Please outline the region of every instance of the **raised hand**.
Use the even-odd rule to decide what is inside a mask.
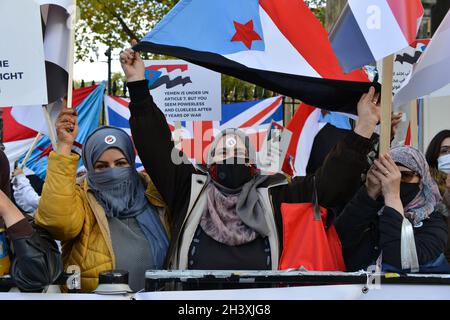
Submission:
[[[397,166],[390,156],[387,154],[385,155],[381,155],[379,159],[375,160],[374,164],[375,168],[373,172],[375,176],[379,179],[381,183],[382,191],[385,201],[385,205],[391,207],[395,209],[403,215],[403,206],[401,200],[400,195],[401,173]]]
[[[78,116],[77,112],[74,108],[68,109],[67,105],[65,100],[64,102],[55,124],[58,140],[57,153],[68,155],[71,153],[71,149],[73,144],[74,143],[78,133],[78,125],[77,120]]]
[[[120,54],[120,60],[122,68],[123,69],[128,82],[140,81],[145,79],[145,66],[139,52],[135,52],[133,49],[129,48],[124,51]],[[131,44],[133,46],[137,44],[137,43],[134,39]]]
[[[366,184],[365,182],[367,192],[370,197],[375,200],[381,195],[382,190],[382,186],[380,181],[376,176],[373,171],[375,170],[375,166],[372,166],[369,170],[367,174],[366,180]]]
[[[359,118],[355,127],[354,132],[366,138],[371,138],[372,135],[376,127],[380,120],[380,112],[381,112],[379,100],[379,94],[376,92],[374,87],[371,87],[367,94],[363,94],[359,102],[357,107],[358,113]]]
[[[397,132],[398,126],[401,123],[402,119],[402,113],[397,113],[399,114],[393,114],[391,120],[391,139],[394,139]]]

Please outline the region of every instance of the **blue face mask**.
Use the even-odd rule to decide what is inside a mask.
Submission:
[[[135,171],[135,169],[131,167],[121,167],[119,168],[108,168],[97,172],[93,172],[88,174],[88,181],[91,188],[105,190],[112,189],[119,184],[127,182],[131,178]]]
[[[148,204],[147,201],[144,201],[140,198],[145,198],[145,188],[140,180],[139,176],[134,167],[126,167],[124,168],[119,168],[105,169],[101,171],[92,173],[88,173],[88,180],[89,186],[94,193],[96,198],[104,208],[107,216],[114,217],[122,216],[123,217],[130,217],[139,212]]]
[[[445,155],[438,158],[438,170],[447,174],[450,174],[450,154],[446,155]]]

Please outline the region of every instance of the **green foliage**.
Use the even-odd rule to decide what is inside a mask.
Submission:
[[[81,16],[77,26],[76,41],[76,60],[89,60],[93,62],[93,53],[98,52],[98,44],[102,43],[114,49],[123,48],[127,46],[131,39],[140,39],[159,22],[166,13],[176,4],[179,0],[78,0]],[[227,100],[235,100],[235,87],[237,100],[243,100],[245,93],[250,100],[254,95],[255,86],[254,85],[227,75],[222,75],[222,88],[227,90]],[[321,22],[325,22],[325,10],[326,0],[304,0]],[[117,81],[118,90],[117,94],[122,94],[123,80],[120,74],[113,74],[112,82]],[[272,96],[272,92],[265,91],[261,88],[256,88],[258,98]],[[166,59],[171,57],[155,55],[148,55],[143,58]]]
[[[140,39],[173,7],[178,0],[79,0],[77,3],[80,10],[80,20],[77,26],[76,44],[77,46],[77,60],[92,60],[92,53],[98,50],[97,44],[102,43],[114,49],[124,47],[133,39]]]

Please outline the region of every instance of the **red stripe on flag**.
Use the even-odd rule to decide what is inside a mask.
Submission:
[[[127,108],[129,107],[129,102],[116,96],[108,96],[112,99],[121,105]]]
[[[406,136],[405,141],[405,145],[411,146],[411,124],[409,123]]]
[[[420,0],[387,0],[388,4],[390,7],[404,35],[409,43],[411,43],[416,40],[417,31],[418,29],[418,21],[424,14],[424,9]]]
[[[348,74],[344,74],[341,68],[328,38],[328,34],[320,22],[302,0],[260,0],[260,4],[281,32],[292,45],[321,76],[325,78],[332,79],[354,81],[368,81],[367,75],[360,69]]]
[[[252,133],[248,134],[249,139],[253,146],[255,147],[256,151],[256,152],[260,152],[263,146],[263,144],[266,140],[267,139],[268,131],[266,130],[262,130],[255,133]]]
[[[98,86],[99,85],[94,85],[86,87],[73,90],[73,105],[75,108],[83,102]]]
[[[194,144],[193,148],[194,158],[198,164],[202,164],[206,163],[206,159],[205,154],[207,149],[214,139],[213,128],[213,121],[193,121],[193,136]]]
[[[28,139],[36,137],[37,132],[26,127],[17,122],[11,115],[11,107],[6,107],[8,108],[3,108],[4,113],[3,114],[4,127],[3,131],[4,133],[3,142],[11,142],[21,140]]]
[[[251,127],[254,125],[268,114],[273,110],[277,108],[280,104],[282,99],[282,97],[278,97],[277,100],[268,107],[259,113],[255,116],[250,119],[242,125],[241,124],[240,128],[246,128]]]

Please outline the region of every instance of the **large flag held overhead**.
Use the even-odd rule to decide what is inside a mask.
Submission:
[[[262,100],[231,104],[222,104],[222,121],[198,121],[182,122],[181,135],[181,142],[182,150],[191,161],[200,164],[205,163],[205,152],[213,140],[214,136],[222,130],[229,128],[240,128],[246,133],[254,144],[259,153],[267,136],[268,131],[271,126],[273,121],[281,125],[283,124],[283,101],[282,97],[274,97]],[[130,116],[130,112],[128,108],[129,100],[123,98],[112,96],[106,96],[105,100],[107,123],[125,130],[131,135],[131,133],[128,121]],[[170,122],[168,124],[173,133],[175,130],[175,124]],[[136,161],[138,168],[142,166],[138,157]]]
[[[100,115],[103,104],[104,84],[73,90],[73,107],[78,111],[78,135],[74,144],[74,149],[81,154],[81,149],[86,139],[90,133],[98,127],[100,119]],[[49,137],[43,136],[32,153],[26,165],[30,169],[39,177],[43,180],[45,179],[49,154],[52,150],[52,146]],[[83,164],[80,158],[80,166]],[[18,161],[22,161],[23,157]]]
[[[331,110],[337,110],[356,114],[356,106],[362,94],[368,91],[370,85],[365,74],[360,70],[345,76],[330,43],[326,31],[304,2],[299,0],[181,0],[149,34],[142,39],[135,49],[177,57],[213,70],[243,79],[284,95],[298,98],[312,105]]]
[[[444,87],[450,83],[450,12],[448,12],[419,61],[415,66],[409,82],[398,92],[394,98],[394,105],[399,106],[407,103],[412,100],[428,95]]]
[[[341,15],[330,34],[330,39],[334,50],[344,71],[348,72],[382,59],[387,56],[403,49],[416,40],[416,36],[424,13],[424,10],[420,0],[349,0]]]

